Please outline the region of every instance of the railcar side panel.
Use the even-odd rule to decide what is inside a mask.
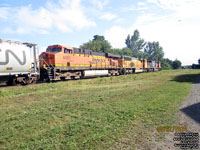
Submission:
[[[20,43],[8,42],[1,41],[0,44],[0,76],[11,75],[22,74],[26,74],[29,72],[31,65],[31,57],[30,48],[25,45]]]

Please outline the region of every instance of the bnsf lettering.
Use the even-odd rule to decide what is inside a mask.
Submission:
[[[100,63],[103,62],[101,63],[105,62],[105,59],[100,59],[92,58],[92,62],[95,63]]]

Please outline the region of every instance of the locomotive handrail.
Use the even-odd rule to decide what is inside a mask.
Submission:
[[[45,64],[49,67],[51,66],[52,68],[56,68],[51,64],[49,65],[43,58],[40,60],[43,60]]]

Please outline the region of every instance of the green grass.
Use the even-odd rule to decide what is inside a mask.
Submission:
[[[123,137],[129,135],[131,139],[131,145],[133,148],[140,144],[148,141],[152,132],[156,130],[156,126],[174,124],[174,115],[178,110],[180,104],[188,94],[192,83],[199,76],[199,71],[195,70],[178,70],[174,71],[165,71],[142,74],[137,74],[114,77],[101,78],[73,81],[40,84],[26,86],[4,87],[0,88],[0,149],[108,149],[115,143],[120,142]]]

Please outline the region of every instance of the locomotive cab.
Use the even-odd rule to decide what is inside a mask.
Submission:
[[[63,52],[65,54],[73,54],[73,49],[67,48],[60,45],[51,45],[53,46],[49,46],[46,50],[46,52],[43,52],[40,56],[40,65],[43,66],[54,66],[57,64],[55,63],[60,63],[59,61],[61,60],[61,56],[63,56]]]
[[[69,47],[65,47],[61,45],[52,45],[47,47],[46,52],[43,52],[40,56],[40,73],[42,74],[41,76],[41,80],[47,79],[48,80],[53,80],[55,79],[57,75],[56,73],[62,71],[60,70],[65,69],[67,64],[69,65],[70,63],[67,61],[70,61],[71,55],[73,55],[73,48]],[[64,62],[65,59],[67,62]]]

